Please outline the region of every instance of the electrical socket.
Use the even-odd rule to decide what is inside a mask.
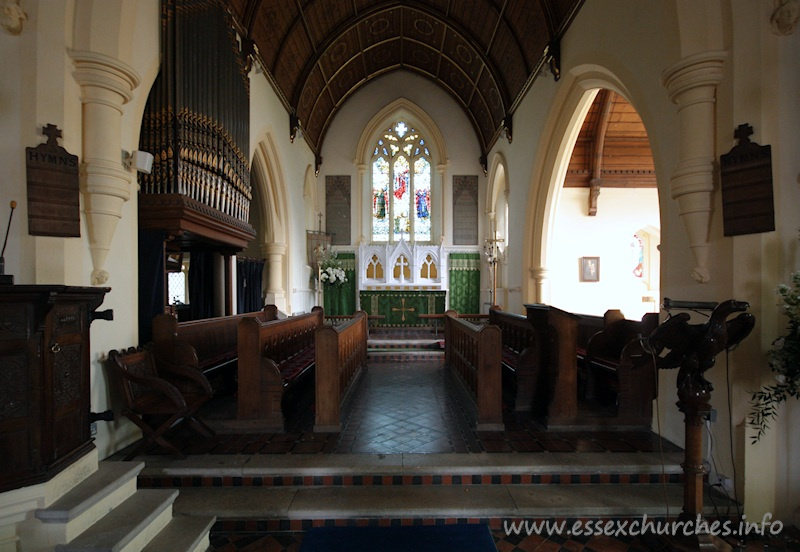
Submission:
[[[97,424],[96,422],[92,422],[90,425],[90,435],[92,436],[96,436],[97,432]]]
[[[734,491],[734,484],[732,479],[727,477],[723,475],[719,475],[719,484],[729,495],[733,495]]]
[[[708,421],[712,422],[712,423],[717,421],[717,410],[713,408],[711,408],[706,418]]]

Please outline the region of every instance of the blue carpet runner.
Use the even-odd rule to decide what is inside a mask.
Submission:
[[[498,552],[487,524],[459,524],[454,525],[381,527],[316,527],[305,532],[299,552],[480,552]]]

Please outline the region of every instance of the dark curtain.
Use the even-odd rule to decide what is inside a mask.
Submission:
[[[260,260],[241,258],[237,258],[237,313],[243,313],[259,311],[263,308],[262,287],[262,275],[265,262]]]
[[[138,287],[139,299],[138,310],[139,332],[139,342],[143,344],[152,340],[152,321],[155,316],[164,312],[166,301],[164,296],[165,282],[164,247],[165,231],[138,230]]]
[[[214,317],[214,254],[209,251],[192,251],[190,255],[189,286],[190,319],[194,320]]]

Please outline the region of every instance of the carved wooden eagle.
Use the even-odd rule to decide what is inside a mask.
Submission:
[[[705,391],[712,391],[712,386],[703,376],[704,372],[714,366],[716,355],[724,350],[733,348],[751,332],[755,323],[754,315],[745,312],[728,321],[731,314],[749,309],[749,303],[735,300],[728,300],[717,305],[706,323],[692,325],[688,323],[690,316],[687,312],[670,317],[655,329],[646,340],[649,350],[657,356],[656,364],[660,368],[680,368],[677,383],[679,389],[688,385],[694,385]]]

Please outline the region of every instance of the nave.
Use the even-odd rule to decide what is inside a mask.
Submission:
[[[437,340],[421,334],[402,340],[372,340],[368,367],[345,406],[341,434],[314,433],[313,385],[300,386],[287,400],[286,433],[233,434],[220,431],[231,408],[224,398],[208,409],[205,419],[219,430],[215,439],[204,439],[188,434],[179,436],[187,460],[176,460],[158,451],[139,458],[147,463],[139,478],[139,487],[181,489],[174,508],[177,514],[217,516],[210,540],[215,551],[300,550],[305,531],[317,526],[388,526],[487,523],[498,551],[556,550],[621,551],[669,550],[639,537],[506,535],[501,522],[508,519],[579,519],[589,517],[630,520],[639,514],[674,516],[681,510],[682,449],[648,431],[548,431],[539,420],[521,418],[505,408],[505,432],[479,432],[474,429],[474,407],[444,364]],[[706,500],[708,515],[724,517],[736,515],[733,506],[719,497]],[[783,540],[767,550],[786,550],[791,542]],[[762,542],[749,544],[747,550],[764,550]]]

